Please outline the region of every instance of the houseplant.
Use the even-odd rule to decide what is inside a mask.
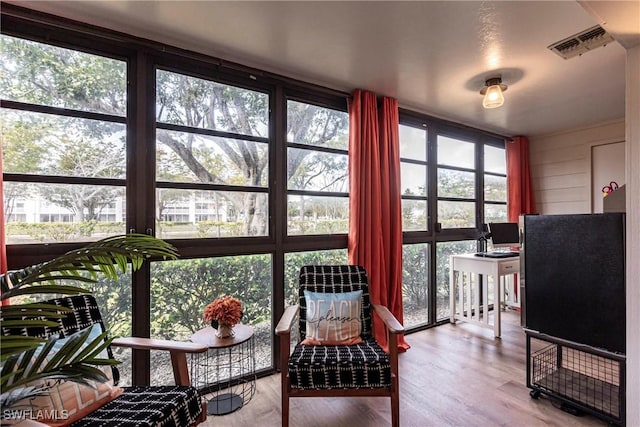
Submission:
[[[206,306],[204,310],[203,317],[206,322],[210,323],[213,328],[217,330],[215,335],[219,338],[225,338],[233,335],[233,326],[239,322],[242,316],[242,303],[234,297],[230,296],[224,296],[219,298],[218,298]]]
[[[145,260],[152,257],[156,258],[175,259],[177,255],[176,249],[164,241],[147,235],[131,234],[124,236],[108,237],[67,253],[50,261],[6,273],[0,277],[1,301],[23,296],[54,294],[59,295],[73,295],[91,293],[75,283],[96,283],[97,274],[101,274],[114,281],[120,273],[125,271],[130,263],[133,270],[139,269]],[[2,367],[0,378],[0,407],[10,407],[15,402],[46,392],[45,388],[24,387],[33,381],[47,379],[66,380],[87,384],[87,380],[104,381],[104,372],[95,366],[118,364],[115,360],[102,358],[98,355],[111,343],[103,334],[89,341],[89,331],[80,331],[57,350],[56,357],[49,361],[46,356],[54,348],[57,338],[44,339],[18,335],[3,336],[0,342],[0,360]],[[42,326],[56,326],[55,319],[61,318],[71,310],[50,304],[25,302],[0,306],[0,326],[3,330]]]

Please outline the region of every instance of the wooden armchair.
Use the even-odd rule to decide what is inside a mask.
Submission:
[[[296,397],[375,396],[386,396],[390,398],[392,427],[399,427],[399,395],[397,336],[405,330],[386,307],[370,303],[366,271],[360,266],[344,265],[339,266],[303,266],[300,272],[299,305],[287,307],[276,328],[280,341],[280,355],[282,402],[282,427],[289,426],[289,398]],[[323,340],[329,335],[324,332],[317,333],[323,319],[334,317],[341,323],[350,323],[349,328],[360,323],[359,339],[348,336],[343,331],[338,334],[350,343],[334,344],[332,340]],[[389,352],[385,352],[372,336],[371,312],[372,308],[386,326],[388,336]],[[301,342],[297,343],[292,353],[290,349],[292,325],[298,316]]]
[[[194,343],[138,338],[120,338],[114,340],[111,345],[139,349],[165,350],[170,352],[176,386],[145,386],[123,387],[122,394],[72,424],[72,426],[88,426],[103,427],[112,425],[121,427],[146,426],[193,426],[207,419],[200,394],[195,388],[191,387],[186,357],[186,353],[201,353],[207,350],[206,346]],[[55,327],[32,327],[17,331],[13,329],[3,330],[3,334],[20,334],[45,338],[56,336],[63,338],[99,323],[101,331],[105,330],[97,303],[92,295],[81,295],[50,300],[46,302],[74,310],[58,321],[59,325]],[[113,378],[116,385],[119,377],[117,371],[114,367]],[[108,348],[109,357],[112,357],[112,349]]]

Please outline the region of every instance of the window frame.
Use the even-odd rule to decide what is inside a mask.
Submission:
[[[127,65],[126,157],[126,179],[91,179],[91,183],[125,186],[127,201],[136,200],[126,206],[126,231],[155,234],[155,189],[160,188],[181,188],[181,183],[156,183],[155,156],[155,77],[158,68],[269,94],[268,157],[268,188],[259,191],[268,193],[269,215],[267,236],[168,240],[177,247],[182,259],[255,254],[270,254],[272,261],[272,331],[284,308],[285,253],[347,249],[347,234],[297,235],[287,235],[287,147],[287,101],[292,100],[347,112],[348,93],[311,84],[197,53],[9,4],[2,7],[2,34],[126,61]],[[479,146],[483,144],[501,145],[505,137],[400,108],[400,123],[426,129],[427,159],[427,217],[426,230],[403,231],[403,245],[428,242],[430,250],[429,266],[436,265],[436,243],[441,242],[475,239],[479,236],[483,219],[483,173],[477,172],[476,196],[481,199],[476,205],[476,228],[437,231],[435,209],[437,201],[437,163],[435,139],[439,132],[476,138],[476,169],[484,166]],[[148,336],[150,325],[150,269],[148,265],[132,274],[132,331],[135,336]],[[43,261],[80,247],[82,243],[7,245],[9,268],[17,268]],[[38,176],[3,173],[4,181],[67,183],[88,183],[87,178]],[[149,384],[149,352],[137,350],[133,353],[134,384]],[[428,279],[430,319],[428,323],[409,330],[413,331],[437,325],[435,301],[432,297],[436,281],[436,272],[431,267]],[[104,117],[99,113],[82,113],[54,107],[42,107],[49,113],[91,118]],[[258,374],[271,374],[277,367],[279,347],[275,345],[272,349],[272,368]],[[36,107],[3,100],[2,107],[31,109]],[[197,189],[227,190],[225,185],[198,184]],[[304,147],[324,152],[321,147]]]
[[[290,195],[303,196],[308,196],[345,198],[349,201],[349,191],[345,192],[320,191],[310,190],[289,189],[286,173],[288,166],[288,152],[289,148],[301,149],[316,152],[333,154],[348,155],[348,145],[346,150],[330,147],[316,146],[308,144],[304,144],[288,141],[287,132],[287,127],[285,124],[285,139],[284,156],[285,174],[284,178],[285,204],[285,212],[288,212],[288,198]],[[309,93],[293,90],[286,90],[284,95],[285,99],[284,105],[285,109],[285,121],[286,123],[288,101],[294,101],[319,107],[348,113],[346,106],[346,98],[344,105],[340,108],[336,98],[332,99],[322,96],[309,100]],[[306,234],[300,235],[288,233],[288,215],[287,215],[285,227],[285,241],[293,243],[302,243],[309,240],[310,236],[331,242],[335,242],[342,241],[343,236],[346,242],[347,233],[319,234]],[[299,247],[295,250],[299,252]],[[331,238],[332,235],[337,238]]]
[[[427,195],[428,229],[418,231],[403,231],[403,245],[429,243],[428,277],[426,279],[428,308],[428,318],[425,322],[407,327],[407,333],[410,333],[447,323],[448,319],[437,319],[436,297],[438,284],[437,271],[436,272],[438,243],[477,240],[481,237],[484,220],[484,207],[487,203],[484,199],[484,146],[488,145],[500,148],[505,148],[505,137],[486,131],[469,127],[449,121],[432,117],[428,115],[400,108],[399,114],[400,124],[420,128],[426,128],[427,136]],[[472,199],[466,199],[439,197],[437,193],[439,164],[437,157],[437,139],[439,135],[474,143],[474,159],[475,169],[464,168],[442,165],[447,169],[469,171],[475,172],[475,179],[474,188],[476,197]],[[475,201],[475,226],[462,228],[450,228],[444,229],[439,226],[437,218],[437,201],[449,199]],[[479,242],[476,250],[480,250]]]

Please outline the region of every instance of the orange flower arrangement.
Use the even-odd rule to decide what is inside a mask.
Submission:
[[[231,296],[225,296],[216,299],[205,307],[203,316],[205,321],[209,323],[224,324],[231,326],[233,326],[238,323],[242,316],[242,305],[241,301]]]

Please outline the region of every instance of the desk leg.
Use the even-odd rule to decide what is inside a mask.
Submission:
[[[498,284],[500,287],[501,300],[500,309],[501,311],[505,311],[506,307],[506,304],[508,300],[507,296],[507,292],[505,276],[499,276],[498,279]]]
[[[495,270],[493,274],[494,282],[494,310],[493,308],[494,316],[494,338],[501,338],[501,294],[500,277],[498,273],[497,263]]]
[[[453,257],[450,257],[450,290],[449,288],[450,294],[450,323],[456,324],[456,317],[455,319],[456,311],[456,295],[455,291],[456,277],[456,273],[454,269]]]

